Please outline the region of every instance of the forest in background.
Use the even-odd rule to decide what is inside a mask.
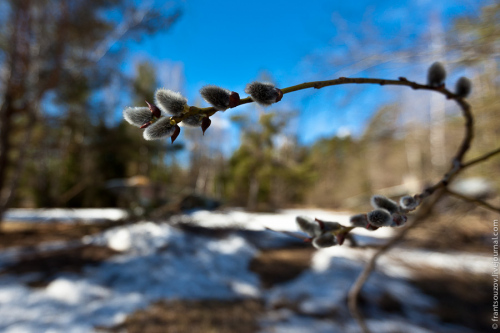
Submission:
[[[301,144],[296,130],[290,130],[290,123],[300,110],[255,109],[251,114],[235,112],[231,120],[241,131],[240,146],[229,155],[223,153],[220,142],[229,138],[223,129],[209,128],[204,137],[199,129],[185,129],[174,145],[167,141],[144,141],[139,130],[121,122],[109,121],[110,115],[117,112],[118,99],[127,94],[131,105],[144,105],[145,100],[152,101],[154,91],[159,85],[154,65],[146,61],[137,64],[135,77],[126,77],[115,68],[122,46],[102,44],[125,19],[112,22],[101,18],[100,11],[123,5],[130,20],[126,37],[133,38],[170,27],[181,13],[175,10],[164,13],[148,12],[149,17],[134,21],[143,14],[131,1],[95,1],[95,6],[84,6],[84,1],[72,1],[70,5],[49,1],[12,1],[11,21],[1,20],[12,28],[1,30],[0,42],[2,74],[10,80],[3,81],[0,135],[0,186],[3,207],[127,207],[142,215],[176,203],[190,194],[212,199],[226,205],[264,211],[293,206],[310,206],[334,209],[350,209],[363,203],[373,193],[398,196],[418,190],[441,175],[463,133],[463,121],[458,111],[433,100],[428,104],[409,106],[403,97],[377,109],[361,136],[344,135],[321,139],[310,145]],[[463,17],[455,22],[454,29],[443,33],[442,52],[450,71],[466,67],[474,69],[472,103],[478,130],[470,158],[485,152],[500,142],[498,51],[500,40],[500,4],[484,7],[479,18]],[[497,174],[500,170],[500,160],[494,159],[467,172],[467,176],[479,176],[494,180],[493,188],[500,190]],[[441,118],[433,118],[432,108],[442,110]],[[117,80],[127,91],[114,91]],[[33,33],[44,26],[43,36]],[[430,108],[430,118],[414,112],[427,113]],[[409,54],[415,50],[401,50]]]

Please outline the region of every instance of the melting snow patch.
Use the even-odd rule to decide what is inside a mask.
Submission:
[[[116,251],[121,251],[121,252],[129,250],[131,247],[131,238],[129,230],[124,228],[119,230],[112,235],[108,238],[108,247]]]
[[[271,310],[261,318],[262,332],[341,332],[352,333],[360,331],[346,310],[346,295],[353,282],[372,253],[373,249],[360,249],[338,246],[317,251],[313,256],[311,269],[303,272],[295,279],[265,291],[261,290],[258,277],[249,270],[249,262],[257,253],[255,237],[265,244],[276,243],[284,235],[263,231],[266,226],[278,230],[297,231],[295,215],[306,215],[347,224],[348,215],[316,210],[286,210],[279,214],[258,214],[235,211],[212,213],[201,211],[190,216],[199,225],[209,227],[239,227],[247,230],[235,232],[224,238],[209,237],[183,231],[168,225],[145,222],[110,229],[98,235],[84,237],[83,243],[110,247],[121,252],[95,267],[88,267],[81,276],[60,276],[45,288],[31,289],[22,285],[23,276],[0,275],[0,332],[91,332],[97,324],[107,326],[122,322],[128,314],[159,299],[238,299],[244,297],[263,298],[270,310],[290,303],[299,313],[287,309]],[[490,269],[491,259],[485,256],[462,253],[431,253],[421,250],[396,248],[381,258],[378,267],[362,291],[375,301],[387,293],[401,304],[401,314],[388,315],[374,305],[368,308],[368,323],[373,332],[408,332],[425,333],[437,331],[449,333],[468,332],[464,329],[440,324],[438,319],[428,312],[435,305],[432,299],[420,292],[402,278],[412,273],[405,268],[405,262],[442,267],[458,271],[467,269],[476,272],[485,272]],[[390,236],[391,229],[383,228],[376,232],[361,231],[359,236],[363,243],[375,243],[378,239]],[[12,260],[14,252],[2,251],[0,261]],[[339,320],[331,320],[329,315],[335,315]]]
[[[201,299],[205,298],[230,299],[259,295],[259,278],[253,273],[248,271],[249,262],[256,253],[256,249],[242,238],[234,235],[224,239],[216,239],[182,232],[164,224],[160,225],[146,222],[130,226],[111,229],[96,237],[89,243],[119,247],[127,250],[96,267],[87,268],[83,276],[69,278],[61,276],[42,289],[33,290],[20,285],[18,277],[0,276],[0,332],[92,332],[95,325],[112,325],[124,319],[126,315],[159,299]]]
[[[47,286],[46,291],[47,295],[52,298],[59,301],[69,304],[76,305],[80,300],[80,294],[77,289],[75,283],[66,279],[57,279],[52,282]]]
[[[125,219],[129,216],[124,209],[111,208],[89,209],[83,208],[85,209],[9,209],[6,213],[4,217],[5,220],[24,222],[34,222],[38,223],[43,222],[61,221],[70,223],[77,222],[96,222],[108,220],[116,221]]]

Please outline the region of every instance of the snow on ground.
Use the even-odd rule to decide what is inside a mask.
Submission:
[[[302,274],[296,279],[290,282],[276,286],[266,295],[268,307],[273,308],[277,305],[289,302],[296,305],[303,316],[298,316],[293,312],[280,310],[268,312],[261,320],[264,327],[263,332],[359,332],[358,326],[350,321],[344,322],[340,321],[334,322],[324,319],[311,321],[311,318],[324,318],[333,313],[339,318],[351,317],[346,308],[346,294],[355,279],[364,266],[361,262],[334,255],[332,249],[321,249],[314,255],[312,268]],[[444,325],[434,316],[430,312],[434,303],[433,299],[421,293],[402,278],[389,276],[381,272],[374,272],[364,287],[364,295],[368,295],[373,300],[380,299],[384,294],[388,294],[401,303],[406,319],[396,315],[392,316],[382,312],[376,308],[369,309],[370,319],[368,323],[373,332],[433,332],[450,333],[469,332],[469,330],[451,325]]]
[[[50,222],[54,221],[71,223],[75,222],[92,223],[110,220],[115,221],[125,219],[129,216],[125,210],[116,208],[101,208],[97,209],[9,209],[4,216],[4,219],[9,221],[30,222],[34,222],[38,223],[45,222]]]
[[[260,286],[258,277],[248,269],[250,260],[256,255],[259,246],[243,233],[236,231],[221,239],[185,232],[171,225],[143,222],[132,225],[116,227],[97,235],[84,237],[81,243],[108,246],[122,253],[97,266],[86,269],[83,274],[62,274],[45,288],[32,289],[22,285],[23,277],[0,275],[0,332],[91,332],[96,324],[107,326],[119,323],[130,313],[159,299],[202,299],[206,298],[229,299],[248,297],[265,299],[269,311],[260,320],[262,332],[357,332],[358,328],[347,312],[345,304],[346,294],[372,250],[368,249],[353,249],[346,246],[329,248],[315,252],[311,268],[292,281],[264,290]],[[383,313],[377,308],[369,309],[369,324],[375,331],[434,332],[469,332],[462,328],[442,325],[438,319],[428,313],[434,302],[404,280],[411,275],[406,263],[443,267],[458,271],[465,269],[483,273],[491,264],[490,257],[463,253],[433,253],[421,250],[396,248],[383,257],[378,266],[379,270],[371,276],[365,287],[366,294],[376,299],[387,293],[402,303],[405,317]],[[255,237],[266,240],[259,245],[282,241],[285,235],[263,230],[267,227],[278,230],[297,231],[295,215],[307,215],[346,224],[349,215],[316,210],[286,210],[278,214],[261,214],[227,210],[223,212],[195,212],[185,216],[177,216],[174,220],[178,223],[185,221],[207,227],[248,229],[256,232]],[[389,236],[391,229],[386,228],[358,236],[368,242]],[[299,314],[288,309],[272,310],[285,300],[298,305]],[[13,259],[8,251],[0,251],[0,266],[7,258]],[[339,313],[335,322],[324,315],[332,312]],[[85,218],[85,212],[75,211]]]
[[[20,284],[17,277],[0,277],[0,332],[90,332],[94,325],[110,325],[120,322],[128,313],[146,306],[153,301],[164,298],[196,299],[205,298],[235,298],[253,296],[259,296],[258,277],[248,271],[248,265],[257,250],[240,237],[232,236],[222,240],[186,234],[169,226],[145,222],[109,230],[87,242],[100,245],[109,244],[120,247],[126,251],[97,267],[87,269],[83,276],[63,274],[43,289],[31,289]],[[128,233],[128,238],[122,235]]]

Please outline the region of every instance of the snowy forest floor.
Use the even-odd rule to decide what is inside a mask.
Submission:
[[[51,215],[50,211],[13,211],[0,236],[0,331],[7,332],[281,332],[357,332],[358,328],[346,310],[347,291],[372,251],[391,235],[391,228],[374,232],[362,231],[354,234],[358,247],[347,244],[318,251],[296,239],[263,229],[297,231],[294,220],[295,215],[308,215],[347,224],[348,214],[317,210],[285,210],[276,214],[250,213],[235,209],[214,212],[202,211],[174,216],[165,221],[130,223],[116,212],[107,220],[95,219],[86,211],[76,218],[61,220],[64,212]],[[492,285],[492,263],[489,227],[493,217],[482,213],[463,217],[447,216],[431,221],[425,229],[415,230],[405,242],[381,259],[378,268],[364,288],[360,304],[371,328],[377,332],[484,332],[490,329]],[[108,211],[96,216],[110,216]]]

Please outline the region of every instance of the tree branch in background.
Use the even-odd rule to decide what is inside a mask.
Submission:
[[[482,200],[466,196],[449,189],[446,189],[447,194],[448,194],[464,201],[470,202],[496,213],[500,213],[500,207],[497,207],[490,204]]]
[[[495,155],[500,154],[500,148],[498,148],[494,150],[481,156],[470,161],[462,165],[463,168],[469,167],[486,160],[494,156]]]

